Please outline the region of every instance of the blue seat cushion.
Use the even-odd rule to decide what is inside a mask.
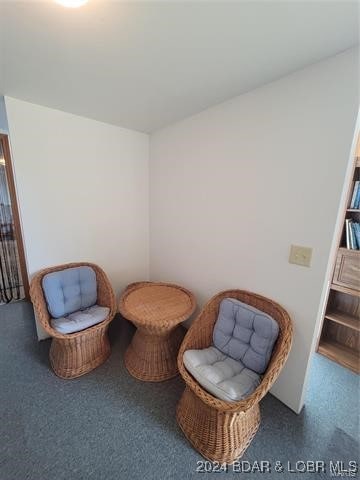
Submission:
[[[92,268],[88,266],[80,266],[49,273],[44,276],[42,281],[42,285],[47,304],[48,310],[52,318],[59,318],[64,317],[72,313],[95,305],[97,300],[97,289],[96,274]]]
[[[259,374],[264,373],[271,357],[272,350],[279,333],[279,327],[276,321],[271,317],[265,313],[251,306],[232,298],[223,299],[220,305],[218,317],[213,330],[213,343],[221,352],[235,360],[239,361],[247,368]]]
[[[83,330],[101,322],[105,320],[109,314],[110,308],[96,305],[94,305],[89,308],[69,314],[67,317],[63,317],[54,319],[51,319],[51,324],[54,329],[60,333],[67,334],[77,332]]]
[[[247,368],[240,362],[229,357],[213,346],[200,350],[186,350],[183,357],[185,367],[202,386],[203,388],[216,397],[224,401],[233,402],[242,400],[249,396],[257,387],[260,384],[261,378],[258,374]]]

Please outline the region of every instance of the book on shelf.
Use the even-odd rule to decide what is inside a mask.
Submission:
[[[354,183],[354,185],[350,203],[349,208],[352,209],[358,209],[360,205],[360,181],[358,180],[357,179]]]
[[[346,248],[349,249],[351,248],[350,243],[350,238],[349,227],[350,219],[346,219],[345,222],[345,234],[346,244]]]
[[[351,248],[354,249],[358,249],[357,243],[354,230],[354,223],[352,220],[350,223],[350,231],[351,239],[350,237]]]
[[[354,235],[352,226],[353,222],[354,221],[350,220],[349,225],[350,244],[350,247],[352,250],[355,249],[354,240]]]
[[[354,234],[356,239],[357,247],[357,249],[360,249],[360,223],[356,222],[354,222],[353,225]]]
[[[357,183],[356,196],[354,202],[354,209],[359,209],[360,207],[360,182],[358,181],[354,183]]]
[[[346,219],[345,221],[346,247],[347,249],[358,250],[360,249],[360,223],[356,222],[355,222],[351,219]]]

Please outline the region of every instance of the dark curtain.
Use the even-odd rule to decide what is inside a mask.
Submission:
[[[21,278],[16,240],[14,234],[14,228],[6,176],[4,161],[0,152],[0,240],[0,303],[5,303],[22,298],[22,291],[23,293]]]

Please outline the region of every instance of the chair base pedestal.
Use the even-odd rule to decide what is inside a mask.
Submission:
[[[177,360],[177,354],[185,333],[184,327],[179,326],[172,330],[164,332],[163,334],[153,333],[147,330],[142,327],[138,327],[130,344],[126,351],[124,360],[126,368],[131,375],[136,378],[143,381],[156,382],[164,381],[178,375]]]
[[[106,361],[110,354],[111,350],[107,333],[108,325],[103,326],[105,327],[95,328],[83,333],[83,335],[71,338],[58,338],[54,337],[51,344],[49,356],[51,365],[56,375],[64,379],[72,379],[83,375],[94,369]]]
[[[202,456],[211,461],[230,464],[242,456],[251,442],[259,427],[260,423],[260,411],[258,403],[245,412],[223,412],[211,407],[203,402],[187,387],[184,392],[177,407],[176,419],[179,425],[186,437],[192,445]]]

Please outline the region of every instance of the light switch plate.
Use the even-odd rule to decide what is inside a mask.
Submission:
[[[295,245],[291,245],[289,259],[289,263],[295,264],[307,267],[311,267],[312,248],[308,247],[299,246]]]

